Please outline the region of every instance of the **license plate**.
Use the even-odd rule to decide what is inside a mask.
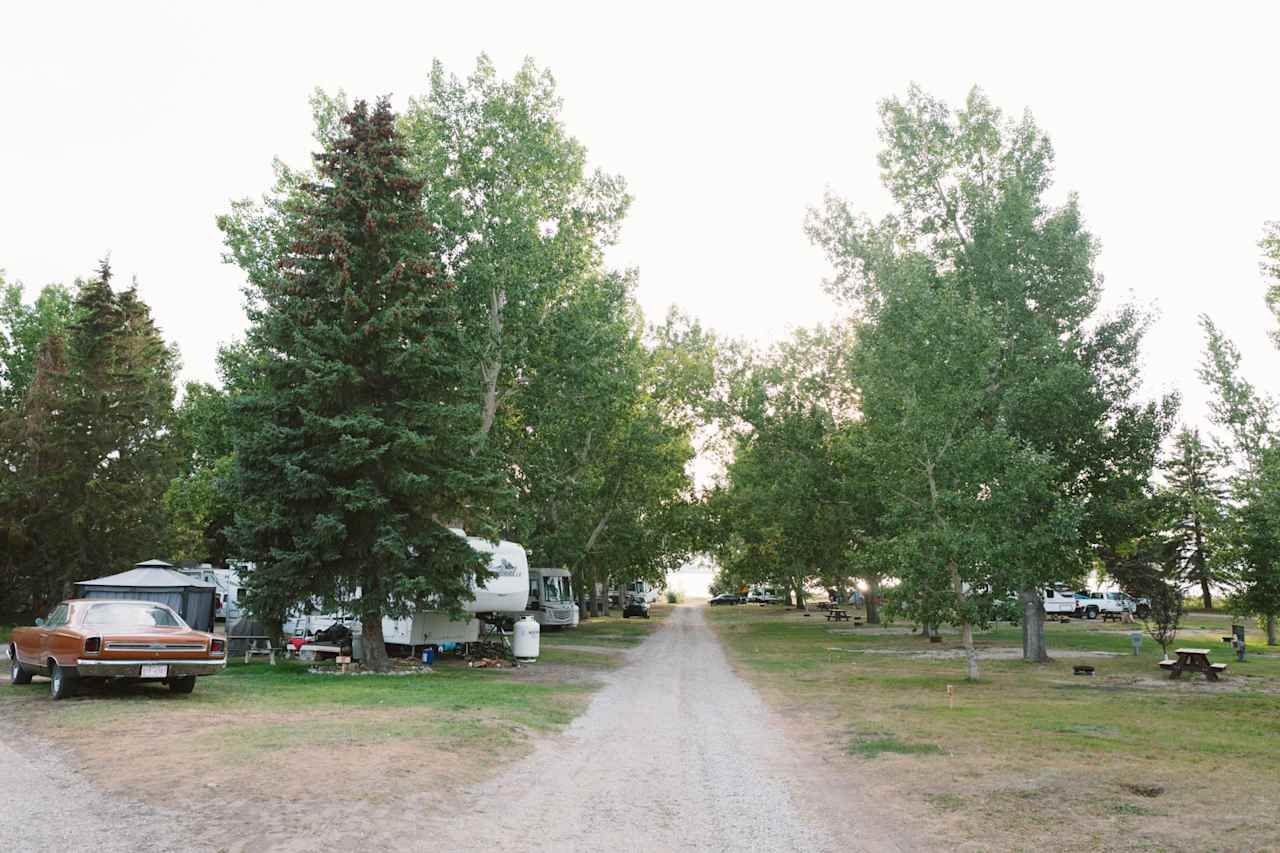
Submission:
[[[168,665],[142,665],[141,670],[140,677],[145,678],[166,678],[168,675]]]

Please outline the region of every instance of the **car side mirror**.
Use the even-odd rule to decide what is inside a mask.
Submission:
[[[36,618],[35,623],[35,627],[43,627],[45,624],[45,620],[42,618]]]

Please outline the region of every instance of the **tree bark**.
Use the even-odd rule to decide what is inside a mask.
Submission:
[[[866,619],[868,624],[879,624],[880,620],[877,601],[879,585],[877,577],[871,577],[866,579],[868,588],[864,599],[866,612]]]
[[[1202,594],[1203,605],[1206,610],[1213,610],[1213,603],[1208,580],[1202,577],[1200,583]]]
[[[979,677],[976,654],[973,638],[972,626],[966,617],[961,619],[962,643],[965,650],[967,665],[967,680],[976,681]],[[955,563],[947,564],[958,609],[962,614],[965,603],[964,598],[963,583]]]
[[[391,669],[383,635],[382,615],[365,612],[361,616],[362,641],[363,645],[363,664],[366,668],[376,672],[386,672]]]
[[[1267,644],[1270,646],[1277,646],[1277,618],[1275,614],[1270,614],[1267,618],[1266,626],[1267,634]]]
[[[481,371],[484,384],[484,395],[480,435],[482,444],[486,441],[495,419],[498,402],[497,382],[501,371],[501,345],[503,329],[503,312],[506,302],[506,293],[495,288],[490,293],[489,316],[490,330],[493,340],[494,354],[492,358],[481,362]]]
[[[1023,613],[1022,627],[1023,657],[1024,661],[1032,663],[1046,663],[1050,661],[1047,651],[1045,636],[1045,617],[1043,605],[1038,591],[1034,589],[1020,591],[1018,595]]]
[[[796,609],[802,611],[806,610],[803,586],[803,582],[801,582],[796,584],[795,588],[796,596]]]
[[[608,596],[607,585],[597,580],[592,587],[595,595],[594,608],[597,616],[608,617]]]
[[[967,664],[967,673],[966,678],[970,681],[975,681],[979,679],[979,674],[976,655],[976,649],[974,645],[972,625],[966,621],[962,623],[962,642],[965,649]]]

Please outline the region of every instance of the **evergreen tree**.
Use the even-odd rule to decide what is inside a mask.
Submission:
[[[80,284],[66,329],[54,328],[39,346],[32,378],[19,408],[5,413],[0,434],[8,475],[0,489],[0,515],[4,549],[0,564],[24,567],[18,588],[24,610],[39,609],[67,593],[72,582],[125,568],[141,559],[163,553],[166,536],[161,496],[176,467],[171,432],[177,352],[165,344],[135,286],[117,295],[111,287],[111,267],[104,260],[95,279]]]
[[[382,617],[425,604],[457,612],[469,595],[469,580],[483,569],[475,555],[443,522],[466,516],[472,503],[492,497],[493,477],[473,452],[479,398],[466,392],[468,362],[461,324],[451,309],[422,202],[422,181],[411,175],[390,105],[383,99],[374,108],[358,101],[315,157],[315,178],[298,182],[286,196],[274,200],[265,234],[241,215],[219,219],[232,255],[248,274],[250,320],[246,388],[232,399],[236,450],[234,488],[239,508],[232,536],[242,556],[258,564],[248,579],[251,607],[270,618],[306,597],[351,605],[361,618],[367,664],[377,670],[387,666],[382,636]],[[262,241],[283,250],[275,264],[262,264]]]
[[[1221,525],[1226,494],[1219,472],[1222,464],[1221,455],[1201,440],[1199,430],[1184,429],[1176,436],[1174,454],[1165,462],[1164,471],[1168,482],[1167,489],[1168,501],[1173,514],[1171,521],[1173,551],[1178,557],[1181,569],[1179,576],[1182,581],[1200,586],[1204,608],[1213,609],[1211,586],[1224,580],[1218,575],[1213,540]]]

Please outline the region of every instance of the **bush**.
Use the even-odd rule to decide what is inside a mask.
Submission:
[[[677,604],[682,600],[682,596],[678,593],[674,591],[668,590],[666,593],[666,599],[668,604]]]

